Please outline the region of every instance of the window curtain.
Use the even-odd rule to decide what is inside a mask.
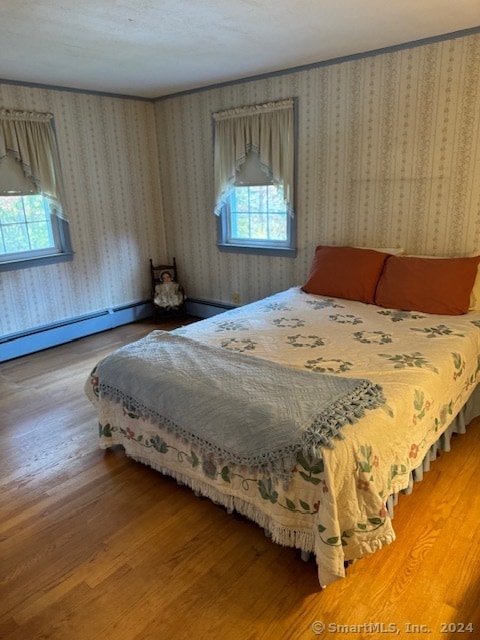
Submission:
[[[18,167],[12,169],[12,158],[20,165],[24,176],[29,186],[28,192],[41,194],[48,198],[52,213],[60,217],[64,217],[62,205],[63,190],[58,152],[52,122],[53,114],[0,109],[0,193],[6,194],[12,191],[11,186],[19,182],[10,182],[13,174],[18,173]]]
[[[289,212],[293,216],[294,190],[294,135],[293,98],[280,101],[238,108],[213,113],[215,142],[214,159],[215,203],[214,214],[219,215],[228,198],[230,191],[234,185],[237,173],[251,151],[258,153],[262,169],[274,183],[283,185],[285,201]]]

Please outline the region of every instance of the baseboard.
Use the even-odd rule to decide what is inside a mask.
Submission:
[[[120,307],[102,310],[91,314],[71,318],[60,322],[42,326],[21,332],[0,337],[0,363],[9,360],[65,343],[96,333],[111,329],[116,327],[150,317],[152,313],[150,302],[139,302]]]

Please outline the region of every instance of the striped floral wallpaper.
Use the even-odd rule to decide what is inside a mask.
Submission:
[[[317,243],[404,247],[411,253],[452,255],[480,249],[480,34],[402,50],[160,100],[156,107],[162,191],[167,222],[166,235],[169,254],[176,255],[188,293],[201,298],[230,302],[235,291],[245,303],[304,281]],[[212,213],[213,175],[212,111],[288,97],[298,98],[297,232],[298,250],[297,259],[219,253],[216,247],[216,221]]]
[[[0,335],[13,333],[105,309],[144,300],[149,296],[149,256],[160,261],[166,258],[161,202],[158,161],[155,140],[154,104],[150,102],[39,88],[0,84],[0,107],[53,112],[66,190],[66,212],[70,222],[72,243],[75,254],[73,262],[69,262],[0,273]]]
[[[67,204],[75,261],[0,274],[0,336],[100,310],[146,299],[149,290],[148,257],[163,261],[175,256],[188,297],[231,303],[235,292],[243,304],[304,281],[316,246],[320,243],[405,247],[410,253],[459,254],[480,249],[480,34],[440,42],[171,97],[155,102],[0,83],[0,107],[53,112],[67,191]],[[213,147],[211,114],[217,110],[295,96],[298,120],[297,259],[220,253],[216,246],[216,219],[213,213]]]

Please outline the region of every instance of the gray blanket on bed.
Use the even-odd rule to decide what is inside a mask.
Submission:
[[[119,401],[132,410],[139,412],[157,425],[164,427],[222,460],[253,468],[264,468],[288,480],[299,452],[320,458],[319,445],[333,447],[333,438],[340,436],[343,425],[356,422],[366,410],[374,408],[384,401],[381,388],[366,380],[352,379],[300,370],[250,356],[203,344],[193,339],[163,331],[154,331],[143,339],[121,348],[101,361],[97,368],[100,395]]]

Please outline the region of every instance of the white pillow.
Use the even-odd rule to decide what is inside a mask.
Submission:
[[[386,253],[394,255],[400,255],[404,254],[405,249],[403,248],[387,248],[367,247],[363,247],[357,246],[354,248],[359,248],[373,250],[384,253]]]

